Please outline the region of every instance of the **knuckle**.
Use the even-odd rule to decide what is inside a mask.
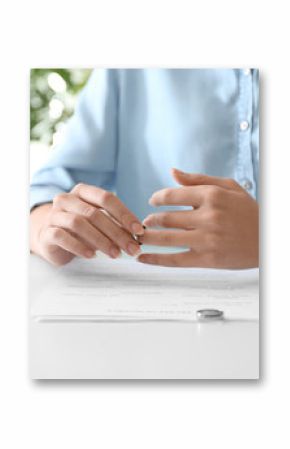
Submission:
[[[53,206],[56,207],[61,206],[59,205],[63,204],[64,200],[66,199],[67,195],[66,193],[60,193],[62,194],[57,194],[53,199]]]
[[[72,230],[76,230],[81,226],[82,222],[82,220],[80,216],[76,215],[72,215],[69,219],[69,226]]]
[[[114,196],[113,193],[105,190],[102,190],[100,193],[100,201],[102,205],[104,205],[110,202]]]
[[[221,191],[219,187],[215,186],[207,186],[206,191],[206,197],[209,203],[213,205],[217,204],[219,202],[220,196]]]
[[[50,236],[51,240],[56,241],[62,241],[64,237],[64,233],[62,229],[60,228],[50,228]]]
[[[78,194],[79,194],[84,185],[83,183],[77,183],[73,188],[71,191],[71,193]]]
[[[93,220],[98,216],[99,212],[98,210],[91,206],[84,207],[83,214],[87,219],[92,220]]]

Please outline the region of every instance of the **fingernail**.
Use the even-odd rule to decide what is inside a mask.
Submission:
[[[144,229],[142,225],[136,222],[132,224],[131,227],[133,234],[139,235],[143,235],[144,233]]]
[[[89,258],[91,258],[95,256],[95,252],[91,250],[87,250],[85,253],[85,256]]]
[[[146,225],[150,226],[150,223],[151,215],[148,216],[144,219],[143,224],[145,221]],[[145,225],[143,225],[144,229],[147,229]]]
[[[110,252],[109,252],[111,257],[114,258],[115,258],[119,257],[120,253],[120,250],[118,248],[114,247],[113,246],[110,250]]]
[[[180,175],[186,176],[189,174],[179,169],[173,169],[173,172],[175,172]]]
[[[127,247],[128,253],[133,256],[139,254],[140,250],[140,247],[132,243],[129,243]]]

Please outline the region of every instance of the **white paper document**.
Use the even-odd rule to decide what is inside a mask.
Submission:
[[[196,320],[196,311],[200,309],[211,308],[223,310],[225,319],[257,320],[259,316],[259,290],[258,286],[259,274],[258,269],[240,271],[185,268],[171,268],[159,267],[141,264],[131,258],[109,259],[104,256],[99,256],[92,260],[75,259],[69,264],[55,271],[55,275],[47,285],[43,285],[37,296],[32,298],[31,313],[34,318],[40,321],[63,320],[68,321],[89,320],[155,320]]]

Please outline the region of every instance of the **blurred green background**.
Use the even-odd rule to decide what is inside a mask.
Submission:
[[[74,69],[52,68],[31,69],[30,86],[30,140],[33,142],[38,142],[48,146],[57,143],[57,138],[64,124],[74,111],[75,103],[77,95],[86,82],[91,72],[91,69]]]
[[[78,94],[85,84],[92,70],[90,69],[36,68],[31,70],[30,77],[30,168],[29,175],[31,180],[35,172],[46,162],[50,155],[53,147],[61,140],[63,133],[65,123],[73,113],[75,106]]]

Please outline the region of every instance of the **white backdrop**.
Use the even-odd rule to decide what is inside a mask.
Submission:
[[[289,447],[289,401],[290,397],[289,338],[290,297],[289,288],[289,121],[289,85],[290,75],[289,52],[289,15],[286,11],[287,2],[276,0],[271,7],[265,2],[246,0],[241,2],[204,0],[198,4],[191,1],[132,1],[112,2],[84,1],[77,3],[52,0],[43,4],[38,1],[11,1],[0,8],[1,65],[0,75],[1,87],[1,250],[2,255],[0,340],[1,344],[0,398],[1,416],[0,446],[6,449],[26,446],[32,449],[117,448],[213,448]],[[260,382],[238,382],[64,383],[33,383],[28,379],[27,364],[27,226],[26,222],[28,206],[29,67],[104,66],[150,66],[259,67],[261,71],[262,181],[262,326],[262,378]]]

